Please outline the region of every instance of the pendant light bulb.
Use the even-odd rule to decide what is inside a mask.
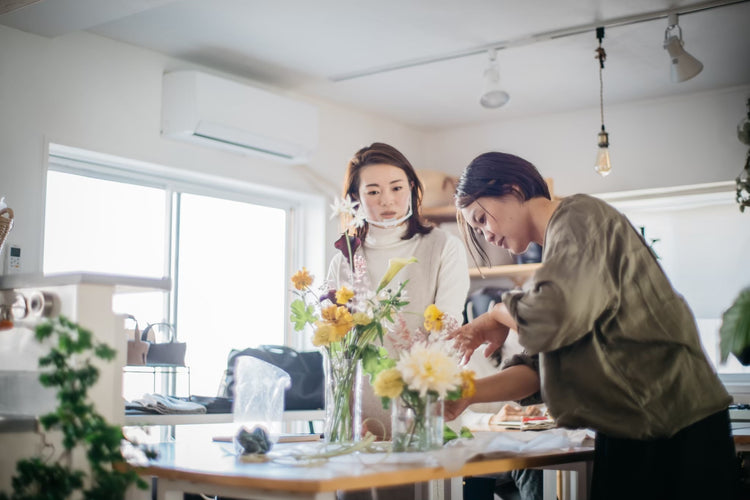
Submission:
[[[608,135],[603,126],[601,131],[598,135],[598,148],[594,168],[597,173],[603,177],[606,177],[611,171],[611,166],[609,152],[609,144]]]
[[[602,45],[602,40],[604,37],[604,28],[600,27],[595,31],[599,46],[596,50],[596,58],[599,62],[600,104],[601,130],[598,134],[598,147],[594,169],[600,176],[605,177],[611,173],[611,166],[609,154],[609,139],[608,134],[605,129],[604,120],[603,89],[603,79],[602,72],[606,58],[606,53]]]

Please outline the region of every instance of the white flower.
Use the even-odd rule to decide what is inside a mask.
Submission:
[[[435,342],[429,344],[421,343],[415,344],[409,352],[403,354],[395,367],[401,372],[402,378],[409,389],[419,392],[420,396],[425,396],[428,391],[436,392],[441,399],[450,391],[462,385],[461,370],[457,361],[449,353],[447,343]]]
[[[356,210],[349,224],[350,227],[357,228],[363,227],[366,221],[366,216],[363,210]]]
[[[341,199],[337,197],[334,200],[334,204],[330,206],[333,212],[331,216],[331,220],[332,219],[337,216],[346,216],[354,218],[358,214],[356,209],[360,202],[354,201],[347,195],[345,198]]]

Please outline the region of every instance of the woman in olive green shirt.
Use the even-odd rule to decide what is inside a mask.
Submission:
[[[503,344],[510,328],[518,332],[519,341],[529,355],[539,355],[538,372],[530,365],[517,365],[478,382],[475,397],[448,406],[448,419],[473,402],[525,397],[541,389],[542,398],[560,427],[593,429],[597,432],[592,491],[592,499],[643,498],[733,498],[737,491],[738,472],[727,409],[731,399],[703,353],[693,315],[682,297],[675,292],[649,247],[625,217],[603,201],[584,194],[551,201],[545,181],[533,165],[519,157],[502,153],[486,153],[474,159],[461,176],[455,197],[465,237],[480,251],[477,239],[482,236],[490,243],[521,254],[532,241],[543,246],[542,265],[524,289],[505,293],[502,303],[454,333],[453,338],[467,356],[485,342],[490,353]]]

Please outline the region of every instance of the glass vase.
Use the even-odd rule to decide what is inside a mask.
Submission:
[[[404,394],[400,397],[391,400],[392,447],[394,452],[416,452],[434,450],[442,447],[443,443],[444,411],[444,401],[433,394],[428,394],[424,396]]]
[[[323,349],[326,388],[325,399],[326,417],[324,431],[324,440],[329,443],[349,443],[356,442],[361,439],[362,423],[362,361],[349,359],[338,353]]]

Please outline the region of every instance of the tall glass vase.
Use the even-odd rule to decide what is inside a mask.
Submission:
[[[350,443],[361,440],[362,422],[362,360],[352,360],[345,357],[339,352],[329,352],[328,349],[323,349],[326,389],[325,395],[326,415],[324,434],[325,441],[329,443]]]
[[[392,435],[393,451],[400,452],[408,452],[427,451],[440,448],[443,444],[444,410],[444,401],[432,393],[425,396],[413,395],[405,395],[391,400],[392,412]]]

